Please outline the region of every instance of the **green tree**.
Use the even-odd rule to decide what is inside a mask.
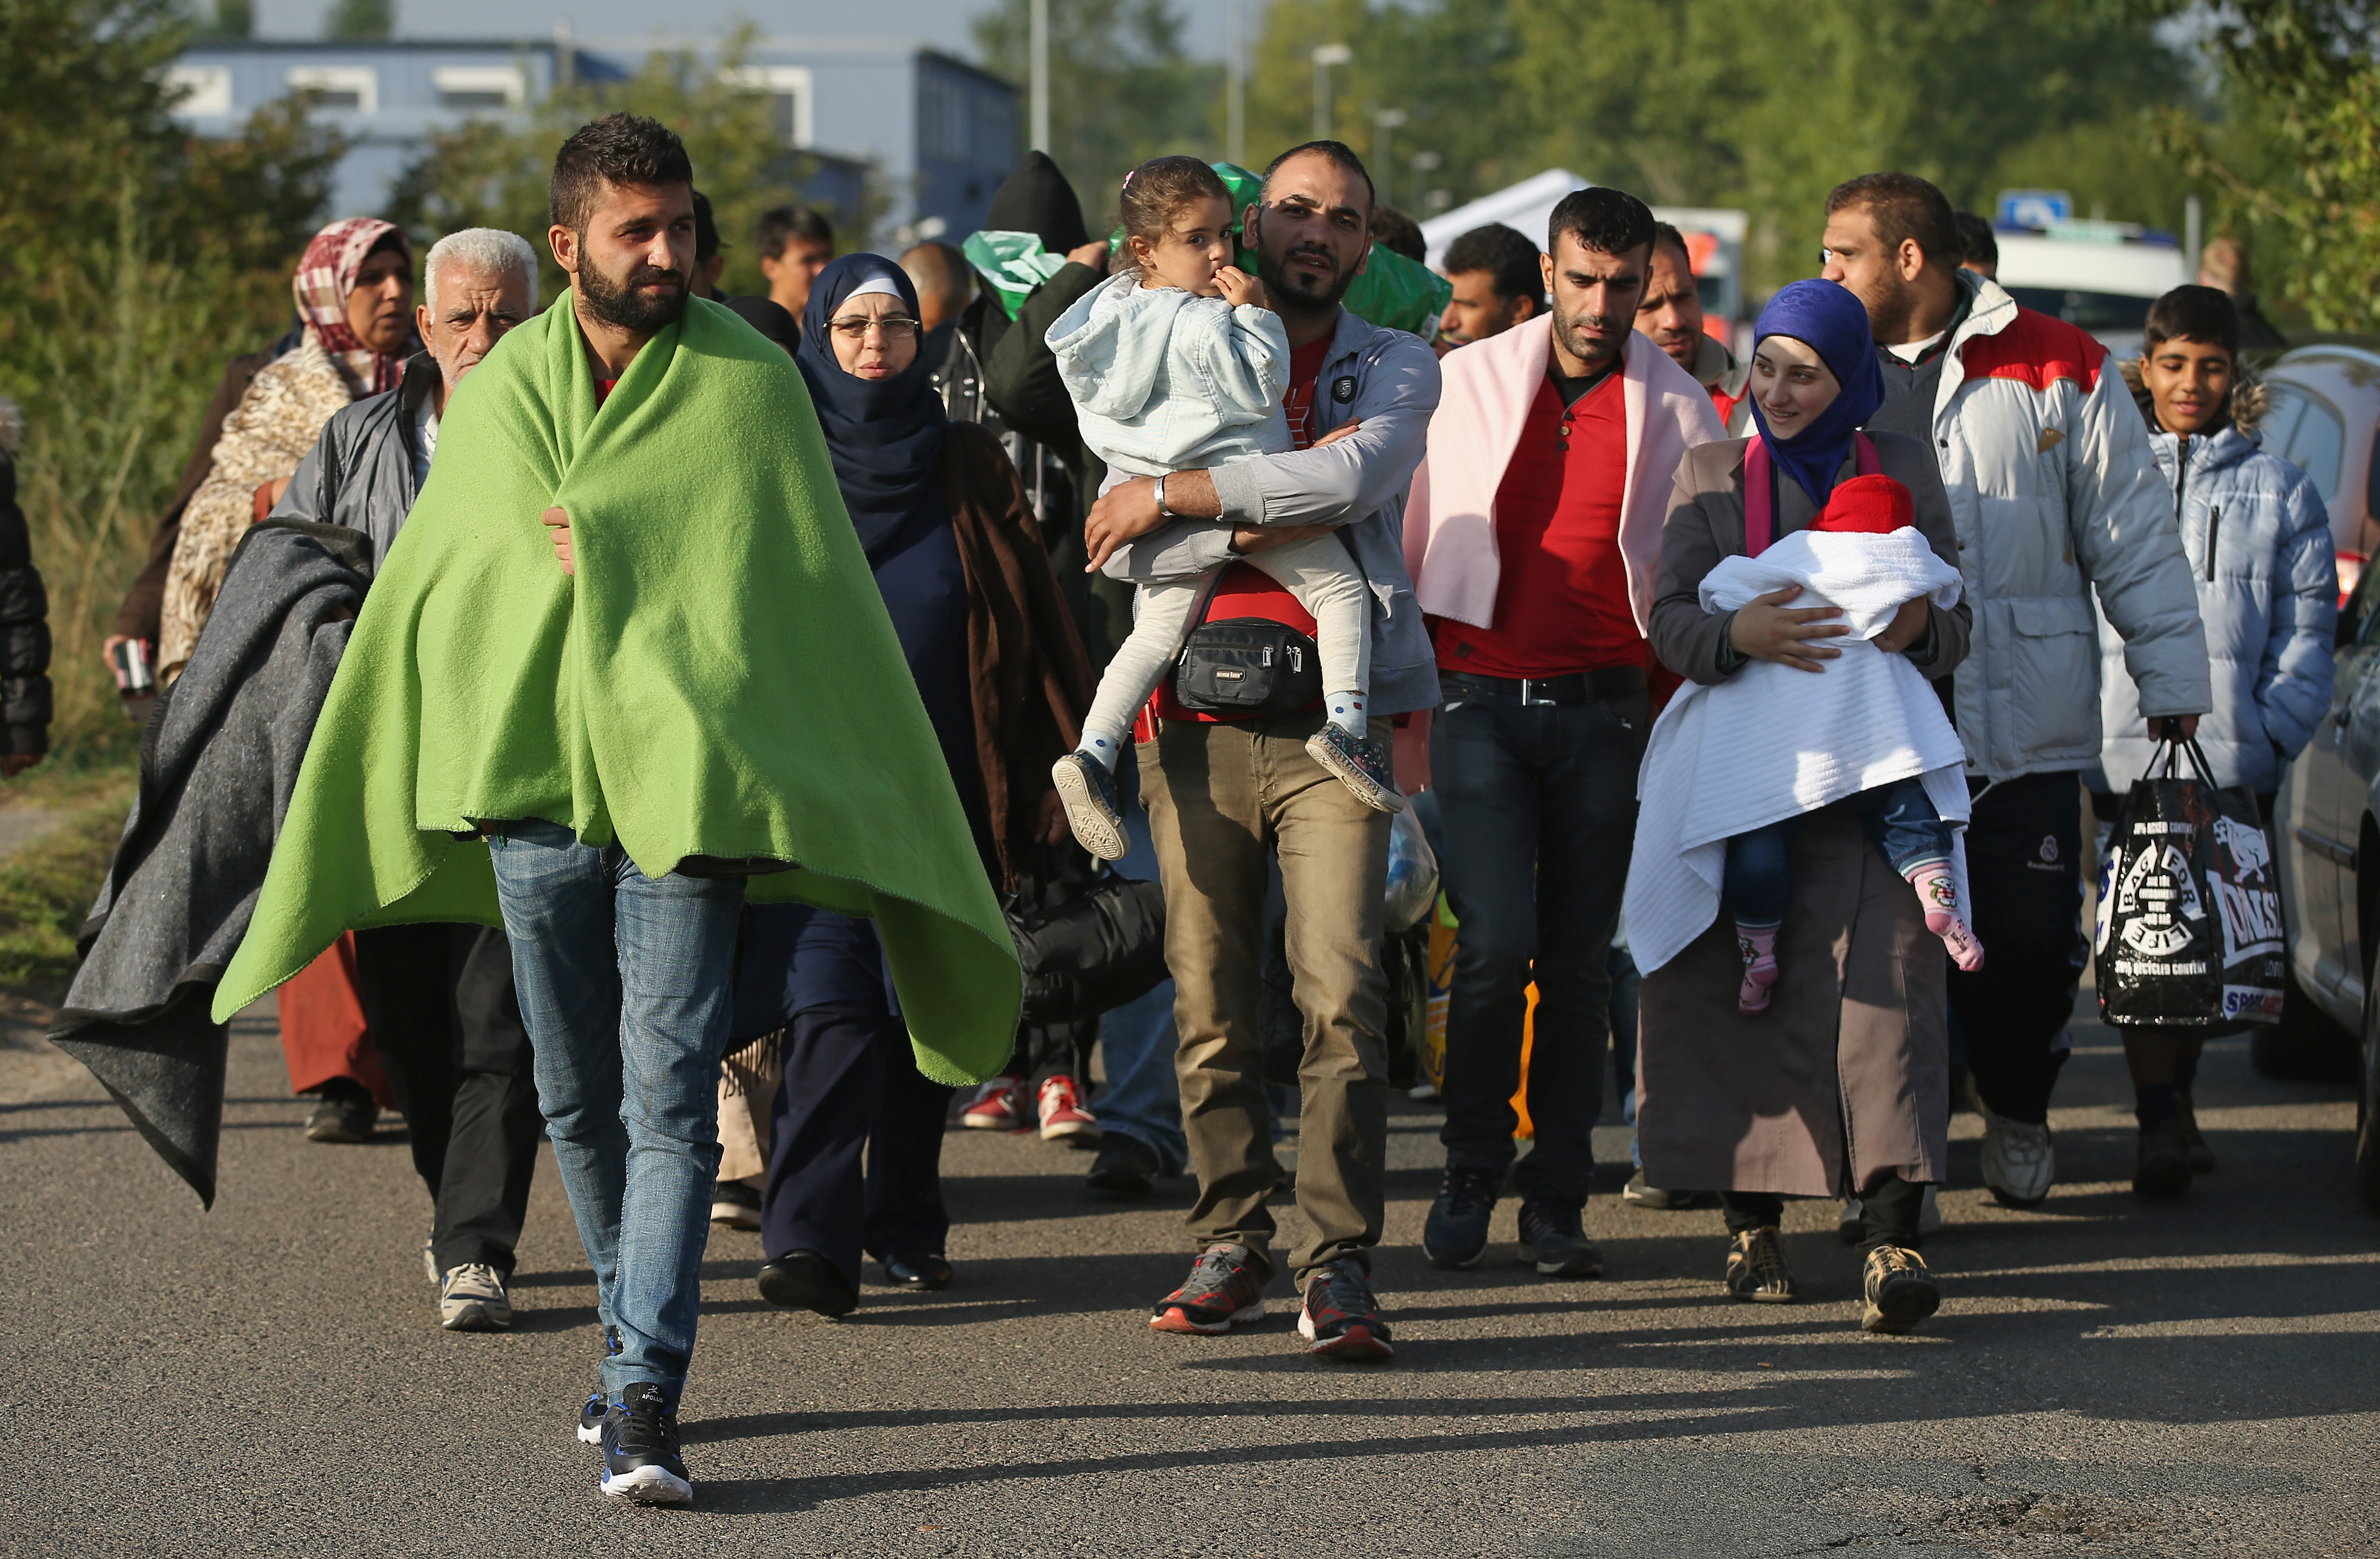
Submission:
[[[471,226],[495,226],[526,236],[545,260],[544,294],[550,298],[566,285],[567,278],[552,261],[543,236],[550,225],[547,187],[553,158],[569,134],[604,113],[625,111],[653,117],[678,133],[686,143],[698,187],[711,200],[729,261],[721,284],[731,294],[766,291],[751,236],[759,215],[771,206],[801,202],[800,188],[816,163],[784,145],[768,93],[735,85],[733,76],[747,57],[754,34],[748,25],[729,35],[715,60],[685,51],[656,53],[625,82],[581,83],[552,93],[520,123],[481,118],[434,138],[429,150],[402,174],[392,194],[389,215],[425,244],[446,233]]]
[[[255,23],[253,0],[216,0],[212,18],[202,29],[204,36],[218,39],[247,39],[253,36]]]
[[[1074,185],[1094,232],[1113,221],[1123,175],[1149,157],[1177,152],[1219,159],[1223,148],[1220,66],[1187,61],[1182,48],[1180,22],[1164,0],[1049,0],[1051,156]],[[1029,0],[1002,0],[975,22],[976,40],[989,67],[1024,84],[1029,78]]]
[[[290,269],[320,216],[344,143],[307,120],[301,103],[285,103],[259,114],[237,139],[196,139],[174,119],[162,72],[188,42],[189,22],[176,0],[0,0],[0,393],[22,403],[29,429],[18,483],[50,595],[56,706],[54,743],[62,754],[128,745],[136,733],[121,717],[97,652],[108,618],[142,558],[158,511],[173,489],[201,408],[228,357],[278,335],[290,311]]]
[[[395,18],[395,0],[335,0],[325,15],[324,27],[325,37],[337,40],[384,40],[394,36]]]

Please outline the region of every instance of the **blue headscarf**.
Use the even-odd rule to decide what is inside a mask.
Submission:
[[[1882,406],[1887,392],[1867,311],[1855,295],[1837,283],[1806,279],[1790,284],[1774,296],[1755,322],[1755,353],[1760,340],[1775,334],[1791,337],[1815,349],[1842,386],[1838,397],[1793,438],[1780,441],[1772,434],[1755,392],[1751,404],[1760,440],[1776,466],[1788,473],[1818,507],[1824,509],[1856,431]]]
[[[931,381],[931,369],[923,348],[909,368],[884,380],[870,381],[847,372],[834,356],[829,325],[847,298],[869,283],[890,283],[913,320],[920,313],[915,286],[896,263],[877,254],[854,254],[833,260],[816,277],[807,302],[795,361],[808,386],[847,510],[872,564],[912,518],[940,520],[947,512],[936,467],[947,426],[945,409]]]

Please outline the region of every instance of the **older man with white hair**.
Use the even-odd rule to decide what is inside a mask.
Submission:
[[[440,1324],[457,1331],[502,1330],[512,1323],[505,1284],[514,1267],[541,1123],[507,941],[501,930],[468,925],[418,925],[363,930],[355,934],[357,973],[370,1033],[387,1067],[407,1119],[413,1159],[434,1201],[434,1224],[423,1255],[428,1276],[440,1287]],[[504,333],[536,310],[537,257],[525,240],[508,232],[476,227],[446,236],[427,255],[416,323],[429,349],[407,360],[400,387],[334,413],[271,513],[270,520],[340,526],[367,534],[375,569],[395,541],[429,472],[449,394]]]

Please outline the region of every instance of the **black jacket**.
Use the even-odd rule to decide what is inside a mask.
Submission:
[[[43,580],[31,560],[29,527],[18,502],[15,459],[21,443],[22,421],[14,404],[0,400],[0,751],[12,755],[47,752],[47,729],[52,717],[52,686],[46,672],[52,652]]]

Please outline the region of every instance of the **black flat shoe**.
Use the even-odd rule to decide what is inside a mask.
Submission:
[[[1122,1199],[1135,1200],[1151,1194],[1160,1167],[1156,1151],[1135,1139],[1116,1132],[1108,1134],[1085,1182],[1089,1190]]]
[[[893,1287],[917,1292],[937,1291],[946,1287],[952,1280],[953,1270],[950,1262],[939,1253],[894,1253],[880,1257],[880,1263],[885,1283]]]
[[[792,1310],[808,1310],[831,1318],[840,1318],[856,1308],[859,1295],[833,1263],[817,1251],[798,1250],[763,1263],[758,1275],[758,1287],[763,1299],[778,1307]]]

